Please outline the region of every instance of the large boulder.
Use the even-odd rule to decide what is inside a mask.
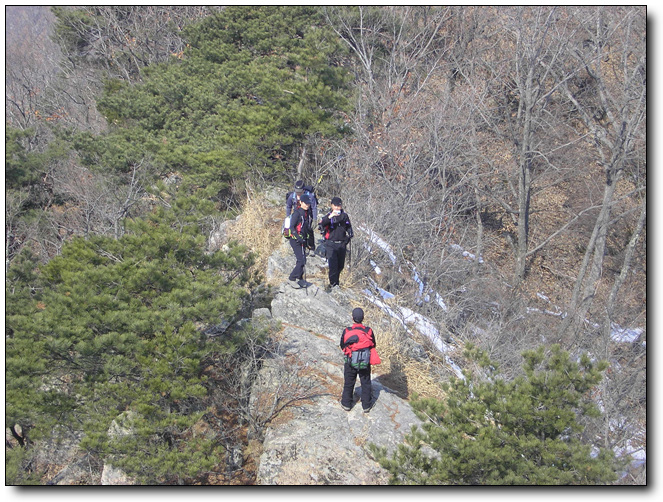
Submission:
[[[102,485],[108,486],[127,485],[135,485],[136,483],[134,479],[128,476],[125,472],[118,468],[117,468],[110,464],[104,464],[101,476],[100,483]]]
[[[292,289],[289,284],[283,284],[273,300],[271,305],[273,318],[281,321],[286,324],[299,327],[316,332],[330,340],[337,342],[343,329],[352,324],[351,314],[352,308],[340,295],[326,293],[325,288],[313,283],[309,287],[300,289]]]
[[[342,384],[339,380],[335,394],[321,395],[311,403],[293,408],[289,419],[269,427],[265,436],[258,474],[258,483],[272,485],[300,485],[323,484],[343,485],[384,484],[388,483],[388,474],[375,460],[368,447],[369,442],[393,451],[418,420],[408,405],[387,388],[374,381],[372,385],[375,405],[369,414],[364,414],[358,401],[349,413],[340,408],[339,400]],[[355,402],[359,397],[359,390],[355,390]],[[340,364],[338,372],[343,372]]]

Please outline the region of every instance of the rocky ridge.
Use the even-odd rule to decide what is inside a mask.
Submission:
[[[362,299],[349,288],[325,292],[326,272],[324,259],[309,256],[307,264],[309,286],[305,289],[292,289],[286,278],[295,263],[289,245],[285,242],[269,259],[267,275],[272,282],[281,281],[271,305],[271,312],[262,313],[281,323],[278,354],[264,364],[253,387],[252,400],[255,406],[275,398],[277,392],[291,394],[285,398],[292,400],[269,424],[264,434],[263,451],[260,457],[256,483],[263,485],[342,485],[387,484],[388,474],[375,460],[368,445],[372,443],[393,451],[412,427],[420,422],[407,402],[382,383],[377,371],[373,373],[373,398],[376,404],[369,414],[364,414],[359,403],[360,384],[357,379],[355,390],[355,404],[350,412],[343,411],[339,403],[343,382],[343,356],[338,345],[342,329],[351,324],[351,313],[353,306],[361,306]],[[372,324],[367,317],[366,325]]]

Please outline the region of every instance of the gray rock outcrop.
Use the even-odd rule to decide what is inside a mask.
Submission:
[[[125,472],[117,468],[110,464],[104,464],[103,470],[101,475],[100,484],[105,486],[130,485],[134,485],[136,484],[134,479],[129,477]]]
[[[135,434],[133,423],[136,417],[136,412],[128,411],[120,414],[111,424],[108,431],[109,438],[114,439]],[[122,470],[112,465],[111,463],[105,462],[103,468],[100,481],[100,485],[135,485],[136,481]]]
[[[283,331],[278,335],[278,349],[272,357],[266,360],[254,385],[251,398],[257,414],[260,407],[277,411],[266,427],[256,483],[266,485],[342,485],[387,484],[389,474],[375,461],[368,445],[372,443],[393,451],[415,424],[420,423],[407,402],[378,380],[374,371],[372,389],[375,405],[369,414],[364,414],[359,400],[360,384],[357,379],[355,390],[355,404],[350,412],[343,411],[339,402],[343,384],[343,356],[338,344],[343,328],[350,325],[352,308],[361,304],[361,299],[349,290],[325,292],[326,274],[313,274],[307,289],[291,289],[286,277],[294,263],[282,255],[272,260],[272,275],[281,274],[282,282],[271,304],[272,319],[282,322]]]

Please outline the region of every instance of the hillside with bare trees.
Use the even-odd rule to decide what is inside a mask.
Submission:
[[[341,196],[354,228],[350,262],[344,276],[351,289],[374,296],[375,304],[397,305],[433,326],[437,340],[418,341],[427,355],[427,380],[441,385],[459,375],[435,344],[478,347],[499,369],[500,379],[511,385],[524,375],[523,353],[558,347],[579,362],[584,355],[607,366],[589,392],[601,416],[582,415],[582,440],[623,457],[646,458],[647,392],[647,12],[645,6],[265,6],[261,7],[139,6],[14,7],[6,7],[6,160],[5,175],[6,379],[10,485],[45,481],[57,462],[43,462],[44,445],[63,440],[79,445],[96,467],[136,446],[108,440],[106,431],[121,411],[141,409],[146,415],[144,453],[171,451],[175,473],[155,459],[144,479],[166,484],[210,480],[196,471],[213,472],[209,459],[248,446],[242,408],[228,396],[213,395],[224,405],[210,412],[209,365],[237,356],[250,358],[258,334],[241,331],[247,312],[272,300],[265,266],[280,239],[276,206],[257,200],[276,190],[286,194],[298,178],[315,186],[322,214],[332,197]],[[637,461],[616,483],[646,485],[646,464]],[[218,434],[186,448],[202,420]],[[250,473],[223,477],[222,483],[252,483]],[[173,393],[156,384],[157,375],[178,381]],[[220,325],[233,336],[197,338]],[[196,450],[195,467],[185,468],[184,453]],[[175,343],[181,343],[188,355],[178,360]],[[149,358],[153,350],[161,351],[163,364]],[[26,395],[37,406],[24,407]]]

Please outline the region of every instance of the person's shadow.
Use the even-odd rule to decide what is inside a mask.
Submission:
[[[409,395],[409,391],[408,387],[407,378],[403,370],[402,364],[392,362],[391,364],[389,373],[379,375],[373,378],[373,382],[380,384],[378,387],[378,396],[381,389],[387,392],[390,392],[403,399],[407,399]]]

